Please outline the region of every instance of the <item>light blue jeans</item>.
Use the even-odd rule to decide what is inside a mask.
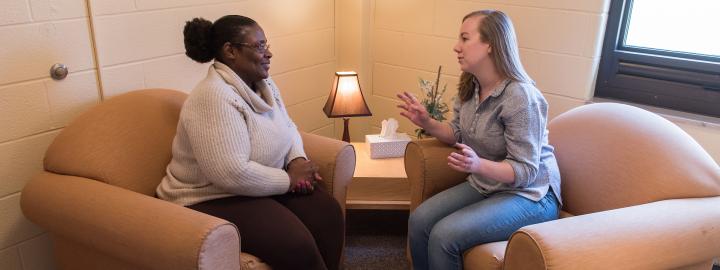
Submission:
[[[424,202],[410,215],[408,230],[413,269],[463,269],[463,253],[468,249],[480,244],[508,240],[512,233],[524,226],[557,219],[559,212],[559,204],[553,192],[549,190],[546,196],[537,202],[512,193],[497,193],[489,195],[483,195],[473,188],[467,181],[437,194]]]

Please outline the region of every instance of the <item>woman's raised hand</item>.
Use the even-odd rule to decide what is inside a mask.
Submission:
[[[403,110],[399,113],[403,116],[409,119],[413,123],[421,128],[425,128],[429,124],[431,119],[428,112],[425,107],[418,101],[416,97],[409,93],[405,91],[396,95],[401,99],[404,103],[397,106]]]

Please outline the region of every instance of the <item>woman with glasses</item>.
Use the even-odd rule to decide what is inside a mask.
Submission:
[[[515,34],[510,18],[502,12],[493,10],[482,10],[468,14],[463,18],[457,43],[454,47],[462,73],[454,109],[454,118],[448,125],[429,118],[428,113],[415,97],[406,92],[398,95],[403,101],[401,114],[446,144],[455,146],[458,150],[447,157],[448,166],[459,171],[469,173],[467,181],[439,193],[425,201],[411,214],[409,222],[409,239],[413,268],[418,269],[463,269],[463,251],[481,244],[507,240],[514,231],[524,226],[556,219],[559,213],[560,198],[560,175],[553,148],[548,143],[547,118],[548,104],[522,66]]]
[[[344,218],[339,203],[320,186],[313,183],[320,179],[317,165],[306,158],[298,129],[288,115],[277,87],[269,76],[270,61],[272,57],[264,31],[254,20],[243,16],[227,15],[212,23],[200,17],[186,23],[184,30],[184,40],[187,56],[200,63],[212,62],[205,78],[191,92],[182,109],[172,150],[173,156],[165,177],[157,188],[157,193],[160,198],[233,222],[242,236],[242,251],[259,257],[274,269],[338,269],[344,238]]]

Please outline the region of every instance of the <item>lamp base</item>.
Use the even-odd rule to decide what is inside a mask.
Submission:
[[[344,128],[342,140],[346,142],[350,143],[349,130],[349,118],[343,118],[344,124]]]

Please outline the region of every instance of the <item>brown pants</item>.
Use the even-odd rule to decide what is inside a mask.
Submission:
[[[276,270],[289,269],[339,269],[340,260],[344,243],[344,219],[341,208],[337,201],[326,192],[322,187],[309,195],[286,194],[268,197],[253,197],[237,196],[212,200],[189,206],[189,208],[230,221],[238,227],[241,238],[241,251],[257,256]]]

